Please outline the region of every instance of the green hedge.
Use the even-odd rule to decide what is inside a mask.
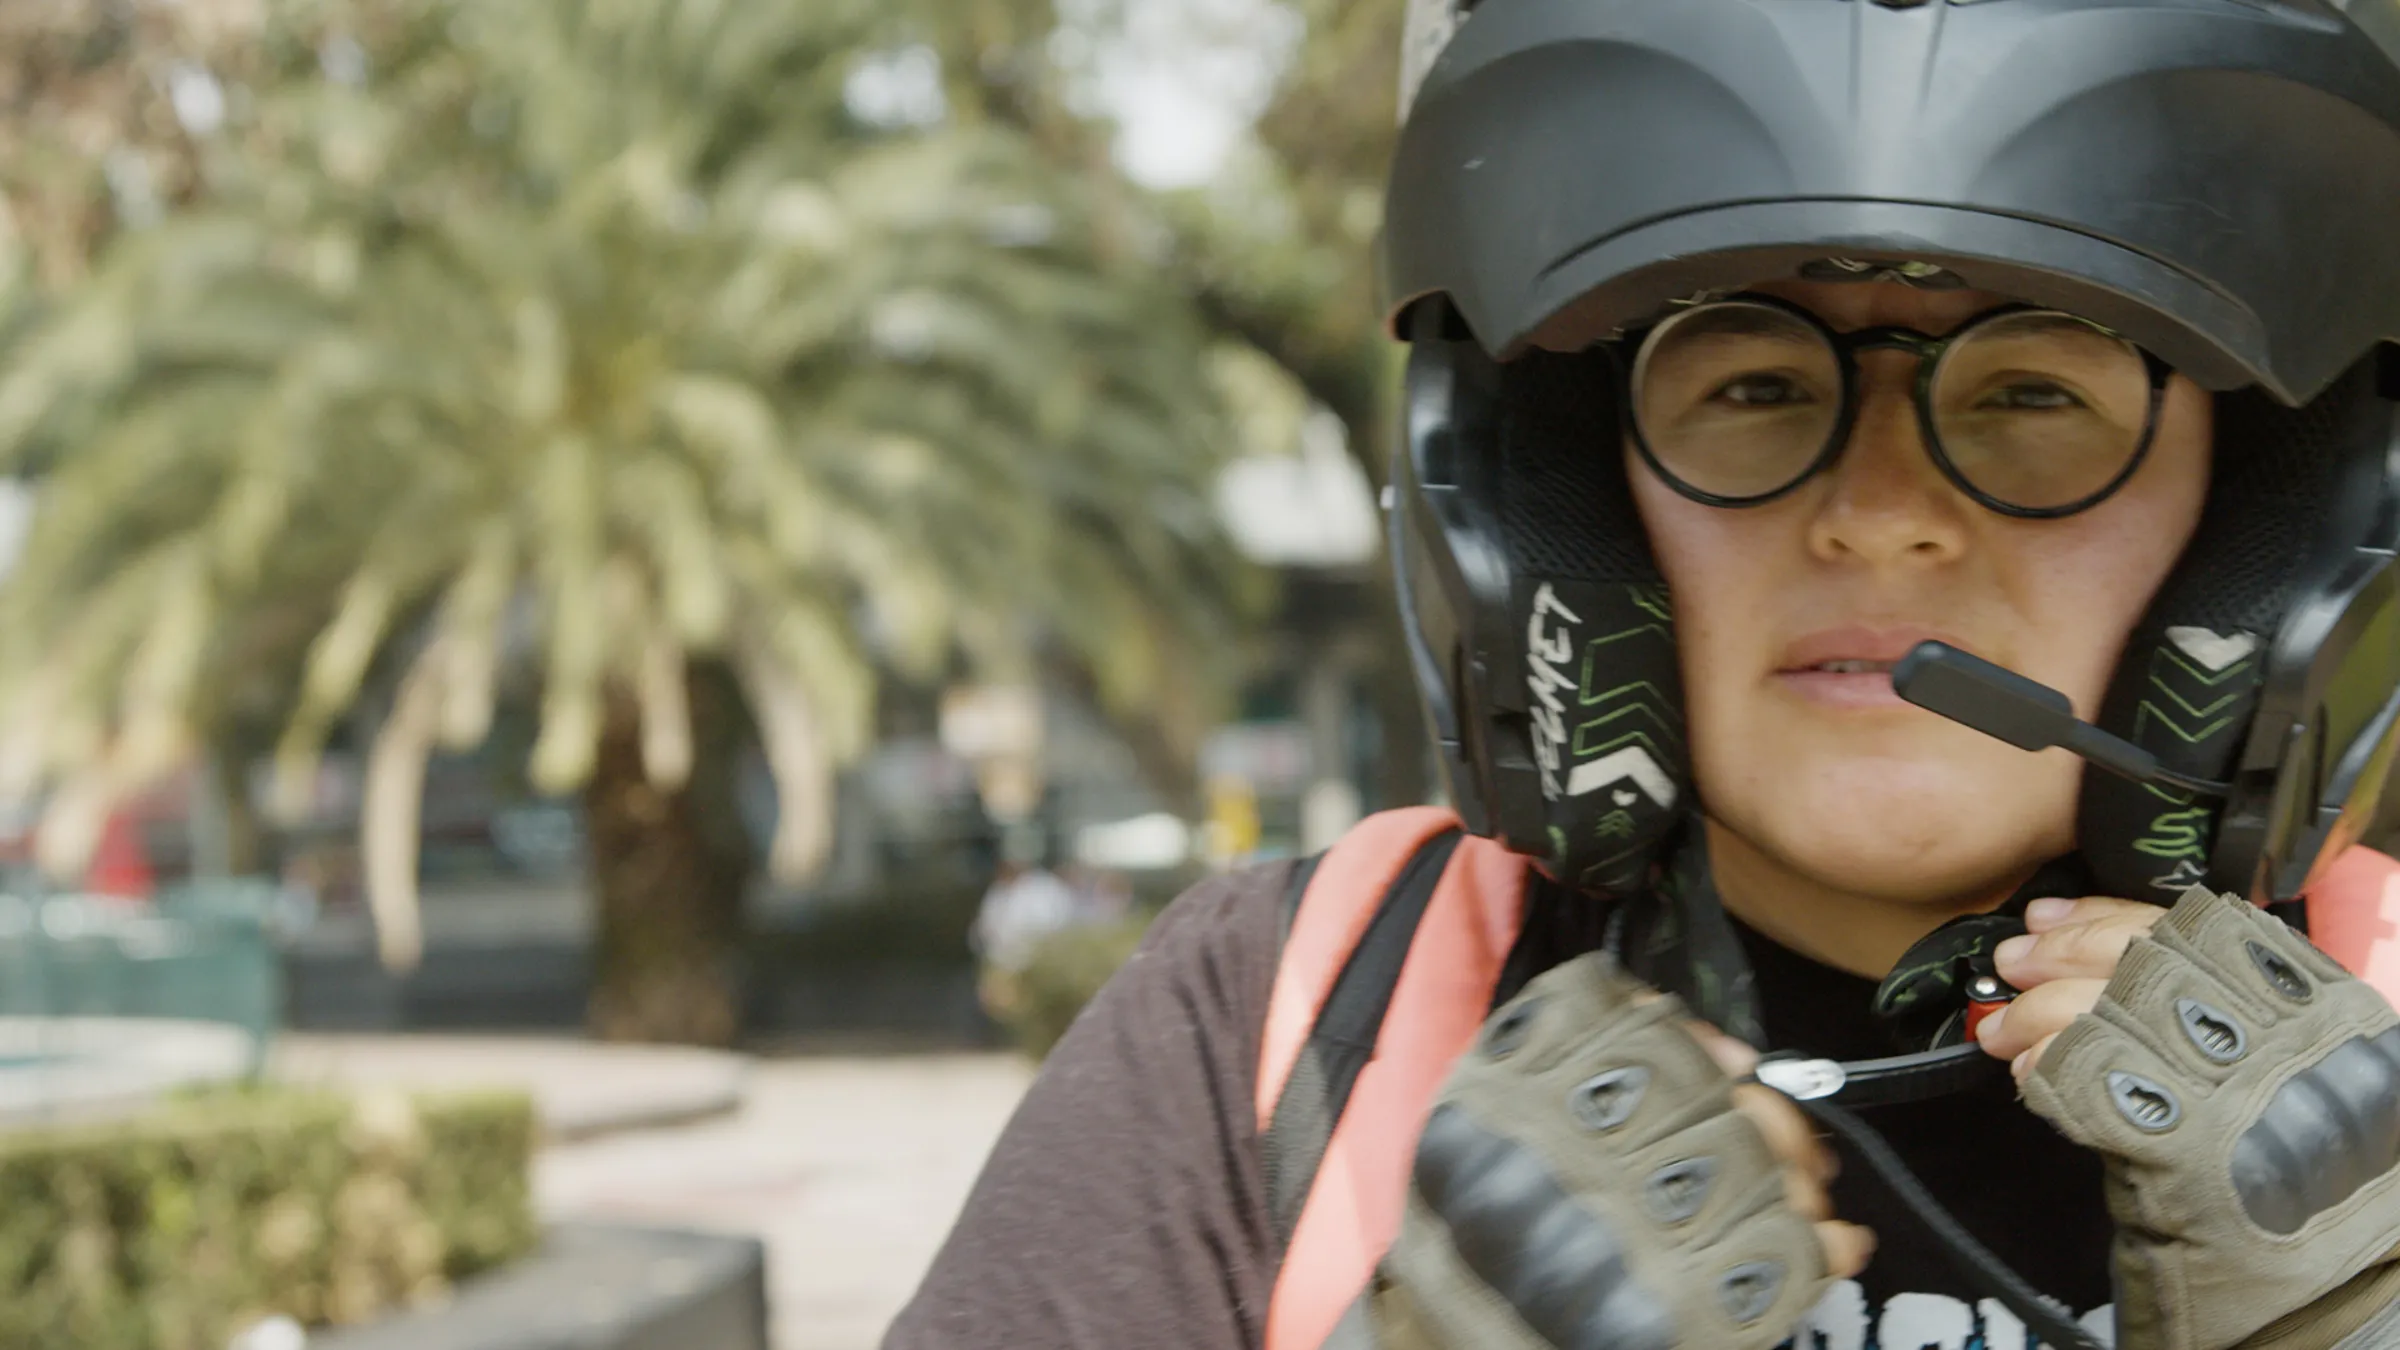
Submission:
[[[871,897],[812,905],[789,925],[751,934],[743,955],[753,970],[775,976],[797,976],[816,971],[850,972],[862,969],[969,970],[974,962],[967,937],[980,905],[981,891],[949,881],[919,885],[900,882]]]
[[[452,1281],[528,1252],[539,1238],[528,1189],[536,1127],[530,1100],[514,1093],[414,1100],[394,1094],[345,1098],[269,1091],[221,1094],[181,1101],[128,1121],[0,1135],[0,1346],[28,1350],[221,1350],[237,1330],[277,1312],[309,1324],[358,1322],[442,1296]]]
[[[1044,938],[1031,950],[1026,967],[1014,980],[1014,997],[1002,1018],[1018,1048],[1038,1061],[1047,1055],[1089,1001],[1134,953],[1147,929],[1151,915],[1120,923],[1080,926]]]

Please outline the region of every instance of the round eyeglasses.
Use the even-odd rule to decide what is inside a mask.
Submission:
[[[1687,308],[1616,343],[1628,423],[1638,452],[1662,481],[1691,500],[1725,508],[1772,502],[1836,463],[1848,443],[1859,410],[1859,352],[1897,348],[1919,357],[1913,397],[1925,449],[1948,481],[1985,508],[2014,517],[2050,520],[2098,505],[2131,478],[2151,447],[2172,368],[2105,327],[2060,311],[2012,305],[1979,314],[1943,338],[1892,326],[1837,333],[1812,313],[1772,296],[1742,295]]]

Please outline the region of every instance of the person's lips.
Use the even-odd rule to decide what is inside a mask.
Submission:
[[[1907,706],[1891,689],[1890,668],[1923,641],[1940,641],[1966,651],[1969,646],[1953,635],[1933,629],[1908,626],[1884,628],[1853,626],[1813,632],[1789,644],[1779,656],[1775,677],[1779,684],[1811,701],[1839,707],[1884,707]]]

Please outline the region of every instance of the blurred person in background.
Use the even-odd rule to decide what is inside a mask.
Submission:
[[[1015,1002],[1019,980],[1043,940],[1084,921],[1086,908],[1076,888],[1041,863],[1004,862],[982,901],[970,932],[970,945],[979,961],[979,995],[986,1011],[997,1019],[1005,1019]]]
[[[1010,1126],[888,1349],[1866,1346],[2393,1350],[2400,1320],[2400,865],[2354,844],[2400,739],[2400,468],[2400,245],[2400,14],[2368,4],[2088,3],[1424,0],[1413,11],[1382,267],[1411,362],[1392,510],[1404,619],[1454,805],[1373,816],[1319,858],[1228,873],[1183,896],[1055,1051]]]
[[[1133,911],[1133,893],[1124,876],[1112,870],[1076,864],[1065,869],[1065,880],[1076,895],[1077,911],[1085,923],[1102,924],[1121,922],[1129,918]]]

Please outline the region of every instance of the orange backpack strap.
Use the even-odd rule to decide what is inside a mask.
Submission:
[[[1414,850],[1377,904],[1331,986],[1263,1128],[1264,1174],[1270,1216],[1280,1247],[1287,1247],[1358,1076],[1375,1052],[1377,1038],[1426,909],[1462,835],[1455,828],[1435,835]],[[1306,898],[1292,896],[1295,919]]]
[[[1464,836],[1455,815],[1432,807],[1372,816],[1334,846],[1298,882],[1262,1042],[1256,1103],[1271,1213],[1285,1255],[1266,1318],[1265,1350],[1321,1350],[1338,1328],[1357,1334],[1354,1306],[1398,1232],[1415,1145],[1440,1084],[1479,1030],[1523,921],[1526,863],[1491,840]]]
[[[2320,949],[2381,992],[2389,1002],[2400,1008],[2400,861],[2360,845],[2345,850],[2305,896],[2308,934]]]

